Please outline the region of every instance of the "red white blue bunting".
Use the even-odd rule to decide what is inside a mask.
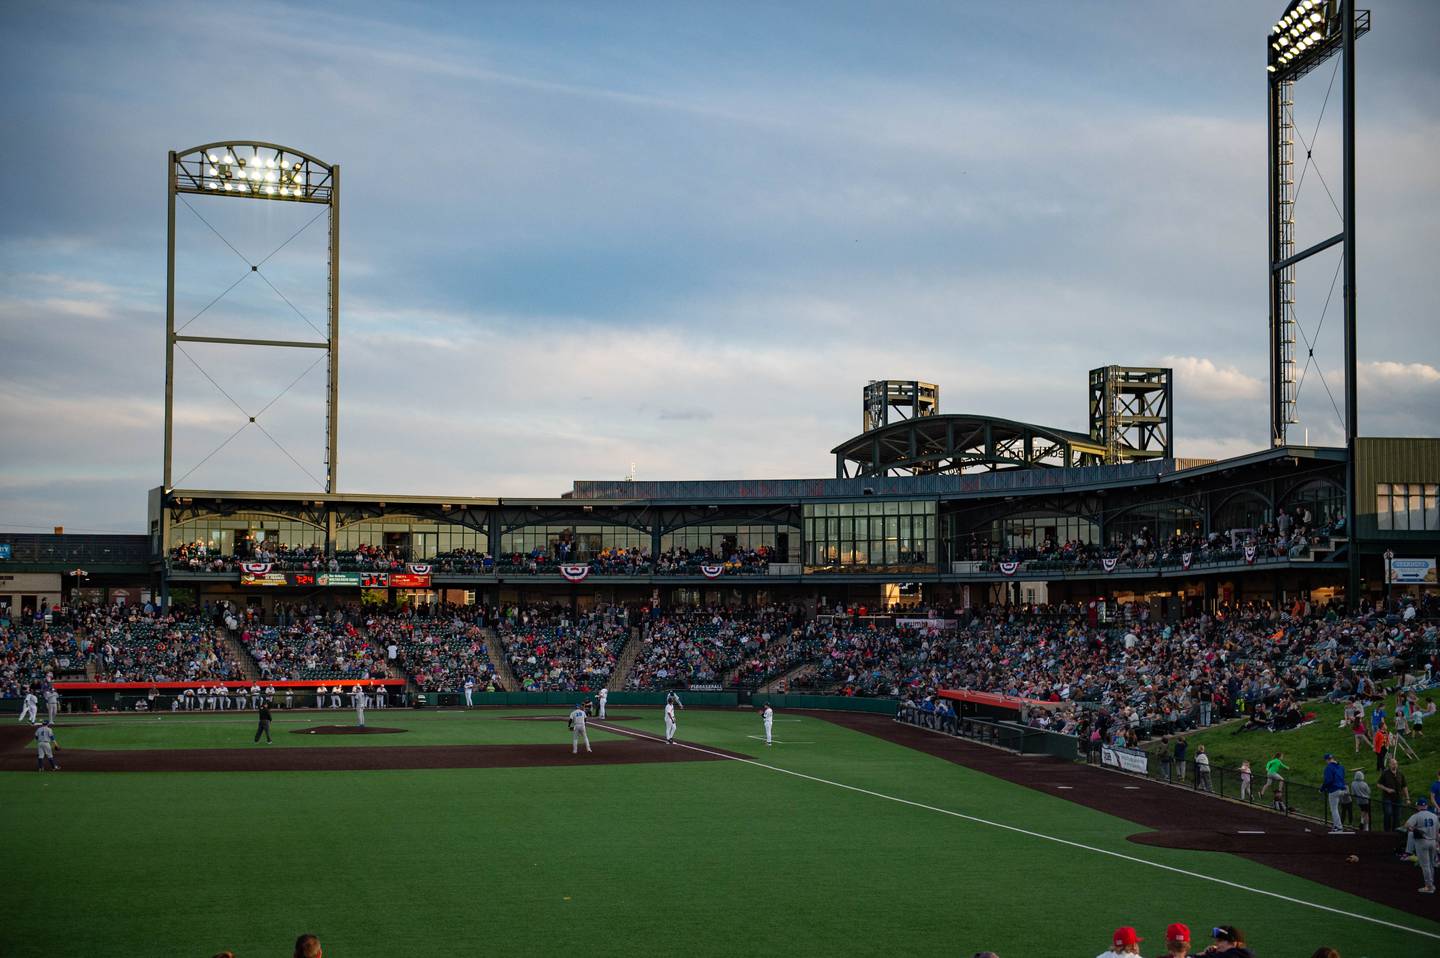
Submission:
[[[1020,567],[1020,562],[1016,561],[1002,561],[998,563],[1000,572],[1006,576],[1014,576]]]
[[[240,565],[243,573],[254,575],[263,575],[268,574],[271,570],[272,564],[268,562],[245,562]]]
[[[583,581],[590,574],[590,566],[587,564],[560,564],[559,569],[562,576],[569,581],[577,583]]]
[[[1101,560],[1102,569],[1107,573],[1113,573],[1118,563],[1118,558],[1110,557],[1112,558],[1102,557]]]
[[[713,579],[720,577],[724,571],[723,565],[717,564],[701,564],[699,568],[702,573],[706,578]]]

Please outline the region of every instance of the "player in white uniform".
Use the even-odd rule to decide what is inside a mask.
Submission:
[[[289,709],[293,708],[294,695],[294,691],[292,687],[287,686],[285,693],[285,708]]]
[[[322,684],[315,689],[316,702],[315,707],[322,710],[325,706],[325,699],[329,689]]]
[[[572,731],[572,754],[578,754],[578,745],[583,740],[587,753],[592,751],[588,736],[586,724],[586,714],[584,708],[578,705],[569,714],[569,725]]]
[[[763,707],[762,714],[762,720],[765,737],[765,744],[768,746],[772,745],[772,732],[774,717],[773,707],[768,703]]]
[[[337,684],[331,687],[331,709],[338,709],[342,707],[342,703],[343,689]]]
[[[377,709],[386,709],[388,706],[387,700],[388,696],[388,691],[386,685],[380,684],[375,686],[375,701]]]
[[[236,692],[237,710],[246,710],[248,695],[245,687],[241,686]]]
[[[598,693],[598,718],[602,719],[606,719],[606,710],[608,698],[608,688],[602,687]]]
[[[47,709],[47,714],[49,722],[53,725],[56,720],[60,702],[60,696],[53,686],[46,689],[43,696]]]
[[[676,709],[674,701],[667,701],[664,707],[665,739],[668,744],[674,744],[674,737],[676,733],[677,726],[676,721]]]
[[[353,686],[350,694],[356,711],[357,723],[360,728],[365,728],[365,716],[366,696],[361,686],[358,683]]]
[[[54,748],[56,747],[55,736],[51,727],[51,723],[47,721],[37,729],[34,736],[37,743],[37,771],[43,771],[44,763],[48,760],[52,770],[61,770],[54,757]]]
[[[28,720],[32,725],[35,724],[38,718],[38,700],[32,691],[27,691],[23,699],[22,709],[18,720],[22,723]]]
[[[1417,804],[1417,812],[1403,823],[1402,827],[1407,834],[1407,848],[1412,848],[1418,864],[1421,869],[1424,885],[1419,889],[1420,893],[1435,894],[1434,872],[1437,847],[1437,833],[1440,833],[1440,818],[1431,808],[1428,799],[1420,799]]]
[[[466,705],[467,708],[473,708],[473,693],[476,683],[472,677],[467,677],[463,687]]]

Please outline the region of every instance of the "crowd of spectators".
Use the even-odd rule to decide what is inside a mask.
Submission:
[[[338,612],[285,616],[279,625],[245,624],[240,631],[240,639],[257,664],[262,679],[271,681],[288,680],[382,678],[389,677],[384,654],[351,622]]]
[[[1156,537],[1147,528],[1106,546],[1077,540],[1059,541],[1048,537],[1037,546],[994,550],[987,541],[971,544],[969,559],[981,562],[981,571],[998,571],[1001,562],[1019,562],[1023,571],[1100,571],[1112,560],[1117,568],[1132,570],[1161,567],[1182,567],[1188,555],[1191,566],[1249,561],[1251,555],[1257,561],[1303,558],[1345,530],[1343,517],[1317,527],[1306,509],[1293,516],[1281,509],[1274,522],[1204,534],[1178,532],[1167,537]]]
[[[640,652],[627,681],[629,688],[683,688],[697,685],[752,684],[770,653],[787,644],[797,632],[797,615],[792,611],[775,608],[715,611],[677,612],[653,619],[646,624]]]
[[[622,607],[603,607],[573,614],[568,606],[509,609],[501,618],[496,629],[510,667],[523,691],[594,691],[605,685],[630,634],[630,612]]]
[[[498,679],[489,659],[481,626],[483,615],[481,610],[445,607],[428,616],[371,616],[365,625],[369,637],[384,654],[411,676],[422,691],[458,691],[470,680],[481,692],[498,690]]]

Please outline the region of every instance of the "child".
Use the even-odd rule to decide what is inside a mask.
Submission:
[[[1251,765],[1247,759],[1242,762],[1239,768],[1240,776],[1240,801],[1250,801],[1250,793],[1252,777]]]

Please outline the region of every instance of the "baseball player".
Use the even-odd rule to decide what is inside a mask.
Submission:
[[[19,721],[23,723],[28,720],[32,725],[36,724],[38,717],[38,700],[32,691],[27,690],[23,700]]]
[[[366,696],[361,686],[358,683],[353,686],[350,694],[356,711],[357,721],[358,727],[365,728],[365,718]]]
[[[272,683],[264,688],[264,701],[268,704],[272,704],[275,702],[276,690]],[[257,703],[259,702],[259,698],[257,696]]]
[[[260,702],[262,691],[257,681],[252,683],[249,691],[252,702],[257,709]],[[273,688],[270,693],[273,695]]]
[[[1437,833],[1440,828],[1440,818],[1431,810],[1428,799],[1420,799],[1417,803],[1417,811],[1404,824],[1404,828],[1413,841],[1414,854],[1421,869],[1424,885],[1418,891],[1424,894],[1435,894],[1434,875]]]
[[[466,705],[467,709],[473,707],[473,692],[476,684],[473,677],[467,677],[463,686]]]
[[[248,697],[246,688],[242,685],[236,692],[237,710],[246,710]]]
[[[608,688],[602,687],[598,693],[598,718],[602,719],[606,719],[606,710],[608,698]]]
[[[180,698],[182,709],[188,711],[194,708],[195,695],[194,689],[187,688],[182,691]]]
[[[386,709],[388,706],[387,700],[388,696],[388,691],[386,685],[380,684],[375,687],[375,700],[377,709]]]
[[[576,705],[569,715],[569,726],[572,731],[572,754],[578,754],[578,745],[583,739],[587,753],[592,751],[586,726],[586,713],[583,707]]]
[[[322,710],[325,706],[325,699],[329,689],[326,686],[322,685],[317,687],[315,691],[316,701],[315,707]]]
[[[767,702],[764,707],[761,714],[765,737],[765,744],[768,746],[772,745],[772,733],[774,717],[773,707]]]
[[[677,727],[676,720],[676,706],[673,695],[667,701],[664,707],[665,741],[669,744],[674,744],[674,739]]]
[[[294,691],[292,687],[287,687],[285,691],[285,708],[288,710],[293,708],[293,703]]]
[[[215,686],[205,687],[205,696],[203,710],[214,710],[216,707],[216,701]]]
[[[60,767],[54,757],[54,750],[57,746],[55,736],[50,722],[47,721],[36,730],[34,737],[37,743],[37,771],[43,771],[45,762],[48,761],[51,769],[58,771]],[[1431,850],[1434,847],[1432,841]]]
[[[60,702],[60,696],[54,687],[50,686],[44,691],[43,696],[47,709],[48,722],[53,725],[56,720]]]
[[[342,707],[343,692],[342,687],[337,684],[331,687],[331,709],[338,709]]]

